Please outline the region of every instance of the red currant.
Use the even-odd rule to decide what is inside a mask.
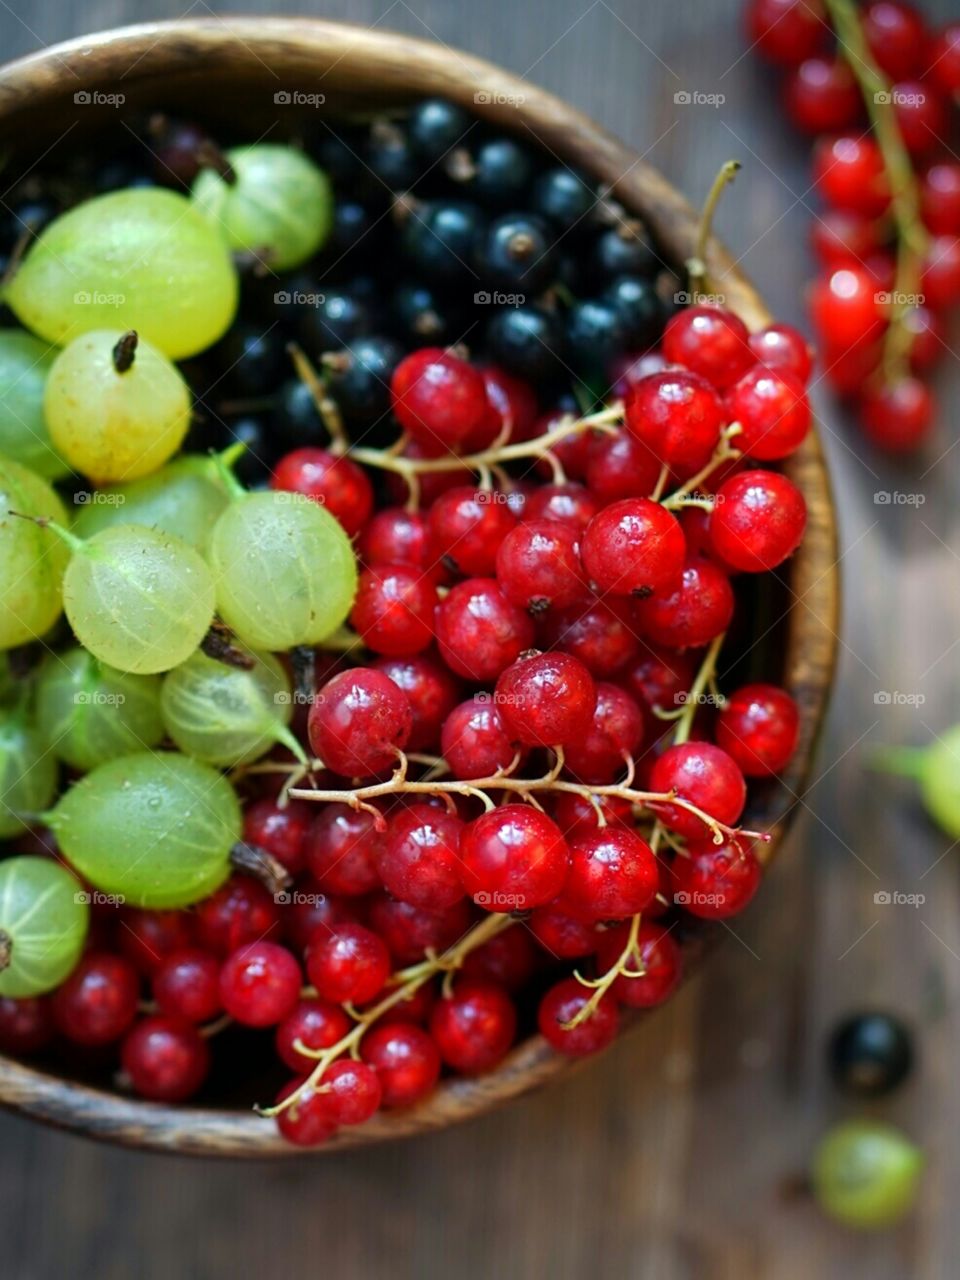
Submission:
[[[639,752],[644,737],[645,725],[643,713],[635,699],[616,685],[602,682],[596,685],[596,702],[591,723],[585,734],[568,742],[565,748],[565,765],[572,775],[589,785],[606,785],[624,771],[630,759]]]
[[[513,1002],[505,991],[494,983],[473,979],[462,979],[455,986],[451,994],[440,999],[434,1007],[430,1022],[430,1033],[445,1064],[463,1075],[473,1075],[488,1071],[499,1064],[512,1045],[516,1032],[517,1016]]]
[[[490,415],[490,405],[482,373],[455,355],[438,348],[424,348],[404,358],[394,371],[391,382],[391,393],[394,413],[402,428],[416,441],[434,451],[454,449],[474,433],[482,430]]]
[[[428,948],[441,953],[458,940],[470,926],[471,914],[467,903],[464,899],[442,912],[432,912],[384,895],[374,899],[369,908],[368,918],[370,926],[383,938],[394,961],[402,967],[422,960]]]
[[[864,389],[860,409],[861,421],[865,434],[876,445],[892,452],[907,452],[919,446],[930,433],[934,418],[934,403],[932,394],[928,387],[916,377],[906,376],[891,384],[886,383]]]
[[[668,361],[682,365],[704,378],[715,387],[722,389],[736,382],[752,363],[754,358],[749,346],[749,334],[742,320],[732,312],[720,306],[693,305],[675,314],[667,323],[662,340],[662,351]]]
[[[536,396],[533,391],[526,383],[495,366],[485,366],[480,369],[496,425],[491,442],[502,433],[505,441],[522,441],[530,439],[536,432],[539,409]],[[468,443],[475,450],[481,447],[472,439]]]
[[[745,12],[748,40],[765,57],[781,66],[794,67],[820,50],[829,38],[829,27],[820,0],[750,0]]]
[[[327,768],[345,777],[367,777],[381,772],[396,764],[399,750],[407,744],[412,726],[412,711],[407,697],[390,678],[378,670],[358,668],[335,676],[323,686],[310,707],[308,731],[311,748]]]
[[[944,94],[955,96],[960,93],[960,23],[954,23],[945,27],[936,38],[930,57],[930,73]]]
[[[923,73],[928,67],[928,36],[923,18],[913,7],[898,0],[871,0],[863,10],[861,18],[864,35],[873,58],[887,77],[897,80]]]
[[[539,960],[539,955],[528,931],[522,928],[510,928],[498,934],[468,954],[465,958],[460,971],[463,976],[493,982],[511,992],[515,992],[525,988],[532,976]]]
[[[140,992],[138,975],[132,964],[120,955],[93,951],[84,955],[66,981],[57,989],[52,998],[52,1012],[57,1028],[67,1039],[84,1046],[95,1046],[107,1044],[120,1038],[132,1024],[136,1015]]]
[[[625,498],[646,497],[654,490],[661,467],[658,455],[645,443],[630,431],[621,429],[611,433],[603,433],[590,443],[586,471],[587,486],[599,504],[608,504]]]
[[[435,560],[441,560],[463,576],[483,576],[493,574],[498,547],[518,522],[503,494],[462,486],[450,490],[435,501],[429,512],[428,523],[431,553]]]
[[[527,746],[564,746],[575,741],[588,731],[596,704],[596,687],[588,669],[577,659],[563,652],[547,652],[523,657],[503,672],[497,681],[494,697],[504,726],[512,741]]]
[[[510,764],[516,751],[504,726],[499,712],[490,695],[480,695],[462,703],[453,710],[444,722],[441,738],[441,752],[454,777],[465,780],[488,777]]]
[[[534,626],[529,614],[507,601],[494,579],[473,578],[455,585],[437,609],[435,623],[438,645],[443,660],[453,672],[477,683],[492,681],[524,651],[533,644]]]
[[[529,910],[553,900],[563,887],[569,864],[568,847],[555,823],[543,813],[525,804],[508,804],[492,810],[467,825],[460,843],[466,888],[476,903],[491,911]]]
[[[369,520],[373,509],[374,499],[372,485],[366,473],[348,457],[338,457],[321,448],[302,448],[285,455],[278,462],[270,482],[273,489],[298,493],[323,505],[339,521],[350,537],[355,537]]]
[[[625,827],[614,826],[583,833],[572,840],[570,846],[570,869],[560,903],[585,918],[597,921],[621,919],[645,910],[657,892],[659,881],[656,860],[648,844],[635,832]]]
[[[262,798],[252,802],[244,812],[243,839],[248,843],[264,849],[280,862],[287,871],[295,875],[303,868],[306,836],[315,814],[314,807],[305,802],[292,800],[282,807],[273,799]]]
[[[751,471],[738,474],[721,486],[716,495],[717,503],[710,520],[711,545],[725,565],[748,572],[760,572],[775,568],[791,555],[801,541],[806,523],[806,506],[802,493],[786,477],[770,471]]]
[[[135,1092],[141,1096],[154,1101],[181,1102],[193,1096],[204,1082],[210,1068],[210,1054],[207,1042],[188,1021],[167,1016],[155,1015],[143,1019],[128,1032],[121,1047],[121,1064]]]
[[[784,371],[791,374],[804,384],[808,381],[813,367],[813,352],[803,335],[789,324],[774,323],[749,336],[750,347],[758,363],[772,369]]]
[[[337,1129],[329,1093],[316,1088],[297,1077],[281,1090],[277,1097],[278,1104],[297,1090],[297,1099],[276,1116],[277,1129],[289,1141],[300,1146],[310,1147],[322,1144],[333,1136]]]
[[[692,475],[705,466],[716,448],[725,419],[723,403],[705,375],[678,369],[655,374],[636,383],[628,393],[625,405],[625,422],[630,432],[661,463],[682,475]],[[754,360],[744,328],[743,347],[738,336],[735,340],[738,359],[733,367],[745,369]],[[690,333],[678,333],[673,334],[676,345],[691,344],[694,340]],[[687,311],[674,318],[671,324],[690,316],[691,312]],[[701,308],[711,318],[724,313]],[[725,340],[730,332],[724,325],[719,329]],[[703,345],[709,345],[711,338],[706,336]],[[652,486],[643,491],[648,495]],[[698,320],[694,315],[691,325]]]
[[[662,651],[646,645],[643,653],[624,675],[626,687],[652,709],[671,710],[680,705],[681,695],[686,694],[694,680],[696,665],[691,655]]]
[[[681,575],[686,548],[682,530],[674,516],[659,504],[644,498],[632,498],[613,503],[598,514],[587,527],[581,543],[581,555],[586,572],[601,591],[642,597],[672,587]]]
[[[675,888],[674,900],[691,914],[706,919],[726,919],[742,911],[750,902],[758,889],[762,876],[762,869],[753,851],[732,840],[719,845],[707,840],[690,844],[685,854],[677,856],[672,865],[672,876]]]
[[[691,803],[717,821],[729,826],[738,820],[745,806],[746,788],[741,770],[727,753],[711,743],[692,741],[668,747],[653,765],[650,777],[650,789],[657,792],[674,792],[678,798]],[[708,838],[707,827],[698,816],[674,804],[656,805],[661,818],[673,831],[689,839]]]
[[[871,341],[882,333],[884,326],[878,295],[878,282],[872,274],[863,268],[845,267],[815,282],[811,294],[810,307],[813,323],[825,344],[840,349]]]
[[[353,1024],[347,1014],[338,1005],[316,998],[301,999],[295,1008],[277,1025],[274,1042],[278,1056],[293,1071],[308,1075],[316,1065],[316,1059],[306,1055],[296,1048],[297,1040],[310,1050],[328,1049],[339,1043],[347,1034]]]
[[[302,979],[299,964],[287,949],[275,943],[259,941],[242,946],[226,959],[220,973],[220,996],[225,1011],[236,1021],[251,1027],[266,1027],[279,1023],[291,1013],[298,1003]]]
[[[882,224],[857,214],[835,209],[827,209],[813,221],[811,233],[812,248],[822,266],[830,273],[848,267],[854,268],[863,265],[883,248],[884,236]],[[757,335],[752,335],[751,344],[755,350],[754,339]]]
[[[404,1021],[378,1023],[368,1031],[361,1044],[362,1059],[375,1070],[382,1089],[382,1105],[389,1108],[405,1107],[419,1101],[434,1089],[440,1074],[441,1060],[436,1044],[426,1032],[414,1024]]]
[[[330,934],[315,936],[308,945],[305,960],[308,977],[321,998],[336,1004],[351,1002],[360,1004],[374,999],[382,990],[390,974],[390,957],[386,946],[379,936],[361,925],[348,923],[339,926]]]
[[[0,997],[0,1052],[21,1056],[31,1055],[45,1048],[54,1037],[55,1029],[49,997],[28,997],[22,998]]]
[[[350,621],[367,647],[377,653],[395,657],[411,656],[427,648],[433,640],[433,616],[438,600],[436,584],[424,571],[412,565],[377,565],[361,572]]]
[[[361,560],[368,566],[390,564],[409,564],[422,569],[428,566],[428,537],[426,517],[416,512],[408,512],[404,507],[386,507],[375,513],[365,527],[359,541],[359,552]]]
[[[960,237],[937,235],[930,241],[924,261],[920,290],[924,297],[926,305],[936,310],[945,309],[953,305],[960,291]]]
[[[861,117],[862,105],[857,82],[841,57],[818,56],[806,59],[790,75],[785,84],[784,101],[787,114],[795,126],[805,133],[813,135],[839,131],[849,128]]]
[[[186,912],[169,910],[160,911],[126,907],[121,913],[116,937],[120,950],[144,976],[151,976],[165,957],[174,951],[190,946],[193,940],[190,917]]]
[[[904,79],[893,84],[891,91],[894,112],[904,144],[911,153],[917,156],[925,155],[940,146],[946,134],[949,122],[946,104],[932,84],[926,81]]]
[[[464,825],[455,815],[427,804],[413,804],[392,819],[379,861],[379,871],[385,887],[394,897],[432,911],[441,911],[451,906],[464,896],[460,865],[460,841]]]
[[[173,952],[165,958],[154,974],[152,987],[154,998],[162,1013],[192,1023],[203,1023],[217,1016],[221,1010],[219,986],[220,963],[212,953],[195,948]]]
[[[346,1058],[334,1062],[324,1072],[320,1083],[329,1089],[327,1096],[328,1106],[334,1122],[339,1125],[350,1125],[363,1123],[374,1115],[379,1108],[382,1097],[380,1080],[375,1070],[364,1062]]]
[[[565,978],[547,991],[541,1001],[538,1012],[538,1026],[541,1033],[552,1048],[570,1056],[583,1056],[598,1052],[611,1044],[617,1034],[619,1018],[616,1002],[608,995],[601,998],[594,1012],[575,1027],[567,1029],[566,1025],[574,1019],[592,997],[592,991],[574,978]]]
[[[795,701],[785,690],[769,684],[743,685],[725,700],[717,720],[716,731],[717,745],[727,752],[747,777],[762,777],[780,772],[790,760],[796,747],[799,733],[799,710]]]
[[[834,208],[872,218],[878,217],[886,211],[890,202],[890,190],[883,159],[879,146],[872,136],[843,135],[838,138],[820,140],[814,149],[813,170],[814,182],[823,200]]]
[[[542,948],[556,959],[578,959],[593,953],[597,946],[598,932],[596,926],[554,904],[550,904],[533,912],[529,920],[529,927]]]
[[[587,589],[579,556],[579,532],[570,525],[551,520],[525,521],[511,531],[501,543],[496,555],[496,572],[501,591],[510,603],[539,615],[549,609],[561,609],[576,603],[586,595]]]
[[[629,974],[622,974],[615,979],[611,991],[614,998],[621,1004],[631,1008],[651,1008],[663,1003],[678,986],[682,973],[682,951],[667,929],[645,921],[640,926],[636,945],[626,964]],[[606,973],[617,963],[628,942],[629,925],[623,925],[600,934],[597,949],[597,968],[599,973]]]
[[[942,162],[931,165],[924,176],[921,195],[923,219],[930,231],[937,235],[960,236],[960,162]]]
[[[620,610],[600,600],[595,600],[551,615],[545,619],[542,633],[550,646],[571,654],[582,662],[594,677],[608,677],[619,671],[636,656],[639,645],[637,637]]]
[[[195,910],[194,925],[197,941],[201,947],[223,957],[244,945],[279,933],[280,910],[273,897],[260,882],[247,875],[234,875],[210,897],[199,903]],[[180,946],[187,946],[191,941],[188,936]]]
[[[581,533],[599,509],[598,501],[586,486],[575,483],[542,485],[533,489],[527,499],[523,514],[525,521],[558,521],[571,527]]]
[[[377,829],[375,820],[370,811],[355,809],[346,804],[324,804],[315,818],[307,837],[306,850],[307,866],[322,891],[354,898],[381,887],[377,865],[383,843],[383,836]]]
[[[703,646],[724,632],[732,621],[734,610],[734,594],[727,575],[719,566],[701,557],[691,557],[685,565],[679,585],[671,593],[654,596],[637,602],[634,611],[636,621],[646,637],[658,645],[678,649]]]
[[[632,824],[632,808],[629,802],[617,796],[589,796],[579,793],[562,791],[553,797],[552,816],[568,841],[577,835],[599,829],[600,814],[603,816],[603,826],[627,826]]]
[[[413,722],[407,745],[410,751],[422,751],[434,748],[439,741],[442,724],[456,704],[459,691],[458,683],[444,665],[435,658],[427,655],[417,655],[404,658],[379,658],[372,663],[372,668],[386,674],[406,695],[411,707]]]

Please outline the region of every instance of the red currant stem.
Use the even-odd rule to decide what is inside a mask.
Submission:
[[[575,794],[589,801],[590,796],[615,797],[651,811],[655,805],[671,804],[699,818],[712,832],[716,845],[739,836],[766,841],[770,839],[769,833],[743,830],[723,824],[700,808],[672,792],[650,792],[631,789],[632,776],[624,783],[590,786],[558,778],[555,767],[547,774],[535,779],[516,778],[502,771],[488,777],[467,782],[457,780],[411,781],[407,778],[406,759],[401,752],[401,763],[389,780],[351,789],[291,789],[290,797],[324,803],[345,803],[356,809],[366,809],[378,813],[368,802],[392,794],[425,794],[439,796],[449,793],[476,797],[482,800],[487,812],[496,807],[487,792],[494,789],[513,792],[527,802],[538,792],[565,792]]]
[[[360,464],[396,472],[409,481],[411,475],[466,469],[476,472],[489,471],[490,467],[508,462],[532,458],[549,458],[551,447],[568,437],[589,430],[598,430],[613,434],[623,415],[623,406],[619,401],[599,411],[579,419],[570,417],[542,436],[510,445],[494,445],[475,454],[462,456],[448,454],[434,458],[417,459],[395,456],[386,451],[361,447],[351,448],[351,457]]]
[[[871,752],[868,761],[868,766],[871,770],[919,780],[926,770],[927,749],[916,747],[881,747]]]
[[[920,201],[916,176],[896,118],[890,83],[878,67],[868,47],[857,6],[852,0],[825,0],[841,53],[858,83],[890,184],[892,213],[898,241],[891,321],[884,342],[883,370],[889,381],[904,374],[913,336],[903,322],[911,307],[908,299],[918,293],[922,257],[927,249],[928,236],[920,215]]]
[[[688,741],[696,713],[704,693],[715,674],[716,663],[725,638],[725,633],[721,633],[709,645],[695,679],[686,695],[685,702],[674,733],[674,745],[682,744]]]
[[[690,495],[696,493],[699,487],[712,473],[722,463],[741,456],[741,452],[731,445],[731,441],[742,432],[742,425],[735,422],[730,424],[724,429],[717,447],[709,462],[698,472],[661,502],[666,509],[673,509],[687,505],[703,505],[708,501],[712,508],[712,500],[706,495],[689,502]]]
[[[593,990],[589,999],[577,1012],[572,1019],[562,1024],[564,1030],[571,1031],[593,1016],[601,1002],[619,976],[636,977],[645,977],[645,970],[629,969],[630,961],[635,958],[641,920],[641,914],[637,913],[631,919],[627,940],[618,958],[603,975],[595,979],[588,979],[582,976],[578,970],[574,970],[574,976],[584,986]]]
[[[210,1038],[218,1034],[233,1024],[233,1020],[228,1014],[223,1014],[218,1018],[210,1022],[199,1027],[198,1031],[201,1036],[205,1038]]]
[[[723,164],[715,177],[702,208],[693,257],[687,263],[690,288],[695,303],[699,295],[707,291],[708,277],[706,259],[714,214],[720,198],[728,184],[732,182],[742,166],[738,160],[728,160]]]
[[[304,1088],[318,1088],[327,1068],[346,1052],[355,1053],[367,1029],[397,1005],[412,997],[418,989],[438,973],[447,973],[460,968],[467,955],[515,923],[513,916],[493,912],[475,925],[456,943],[439,955],[430,953],[425,960],[394,975],[395,989],[360,1016],[355,1026],[334,1045],[322,1050],[312,1049],[299,1040],[294,1041],[294,1048],[305,1057],[316,1059],[316,1066],[300,1087],[279,1103],[269,1108],[254,1108],[263,1116],[275,1116],[294,1104]]]
[[[350,442],[346,434],[339,408],[329,395],[324,382],[298,344],[292,342],[287,345],[287,351],[291,358],[298,376],[304,384],[308,387],[319,415],[330,436],[331,442],[330,452],[336,455],[342,455],[349,450]]]
[[[670,476],[669,466],[663,463],[655,486],[650,496],[652,501],[659,502]]]

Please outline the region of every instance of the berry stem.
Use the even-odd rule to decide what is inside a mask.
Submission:
[[[589,999],[578,1011],[573,1018],[563,1024],[563,1029],[569,1031],[574,1029],[593,1015],[613,984],[620,976],[635,977],[645,977],[645,969],[629,969],[630,961],[635,958],[641,920],[641,914],[637,913],[631,918],[627,940],[618,958],[603,975],[596,979],[586,979],[576,969],[574,975],[581,984],[593,990]]]
[[[713,219],[718,203],[725,189],[734,179],[742,166],[738,160],[728,160],[723,164],[715,177],[702,208],[693,258],[688,260],[687,265],[690,289],[695,303],[700,295],[707,292],[708,277],[706,260]]]
[[[697,709],[705,691],[714,679],[717,660],[725,638],[725,633],[721,633],[709,645],[696,677],[688,693],[674,733],[674,744],[679,745],[688,741]]]
[[[466,956],[515,923],[514,916],[494,912],[475,925],[456,943],[439,955],[430,952],[423,961],[393,975],[394,989],[374,1006],[357,1017],[356,1025],[333,1046],[320,1050],[311,1049],[298,1040],[293,1045],[303,1056],[316,1059],[316,1066],[300,1087],[279,1103],[269,1108],[256,1108],[261,1116],[274,1117],[294,1104],[303,1089],[319,1087],[327,1067],[348,1051],[356,1058],[361,1040],[370,1026],[399,1004],[411,998],[421,986],[439,973],[448,974],[460,968]]]
[[[912,305],[908,300],[918,293],[922,258],[928,245],[928,236],[921,219],[917,180],[896,118],[890,83],[878,67],[869,50],[858,11],[852,0],[824,0],[837,37],[840,50],[858,84],[883,161],[891,192],[891,210],[897,234],[897,255],[891,320],[884,342],[883,368],[886,378],[892,382],[904,374],[913,336],[903,322]]]
[[[735,422],[728,425],[724,430],[717,448],[708,463],[697,473],[662,501],[662,505],[670,511],[689,505],[708,505],[712,510],[713,501],[712,497],[691,499],[690,495],[696,493],[699,485],[705,481],[719,465],[727,461],[740,457],[741,453],[731,443],[742,431],[742,426]]]

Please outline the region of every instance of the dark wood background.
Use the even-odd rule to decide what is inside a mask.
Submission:
[[[140,1156],[86,1143],[10,1117],[0,1118],[0,1274],[18,1280],[196,1277],[217,1280],[240,1275],[433,1278],[630,1276],[786,1280],[870,1275],[872,1280],[933,1279],[956,1274],[960,1221],[952,1206],[960,1185],[960,1093],[955,1084],[960,948],[956,853],[924,820],[909,789],[864,771],[872,744],[928,740],[957,716],[960,609],[957,520],[960,456],[947,424],[960,407],[955,352],[943,353],[941,436],[920,462],[895,468],[860,446],[853,427],[826,395],[818,401],[839,502],[846,592],[838,685],[812,792],[764,894],[708,970],[634,1036],[566,1082],[469,1126],[390,1148],[274,1165],[232,1165]],[[775,81],[744,51],[737,0],[330,0],[324,5],[234,1],[230,9],[306,11],[431,37],[491,58],[569,98],[633,145],[697,201],[722,160],[736,155],[746,169],[722,210],[718,226],[778,315],[797,320],[810,264],[806,244],[813,208],[806,145],[791,136],[773,100]],[[871,1004],[898,1010],[916,1027],[922,1063],[910,1085],[876,1110],[905,1127],[929,1152],[925,1194],[909,1224],[877,1238],[851,1235],[828,1223],[794,1187],[819,1132],[854,1109],[833,1093],[824,1071],[824,1036],[840,1013]],[[85,31],[148,18],[210,15],[219,7],[185,0],[0,0],[0,48],[8,58]],[[725,95],[720,107],[677,105],[682,90]],[[920,907],[877,904],[875,893],[924,894]],[[948,16],[951,0],[920,0],[931,18]],[[918,495],[914,503],[875,501],[881,492]]]

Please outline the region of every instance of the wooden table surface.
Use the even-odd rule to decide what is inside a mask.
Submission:
[[[960,1022],[960,917],[954,849],[924,821],[910,789],[864,771],[865,756],[874,743],[927,740],[958,716],[960,454],[946,428],[923,461],[895,467],[862,448],[837,405],[821,395],[819,408],[840,507],[845,602],[838,684],[812,790],[764,893],[707,971],[633,1037],[564,1083],[466,1127],[390,1148],[275,1165],[229,1165],[136,1155],[86,1143],[7,1116],[0,1118],[0,1275],[16,1280],[200,1278],[327,1275],[408,1280],[614,1277],[823,1280],[862,1274],[876,1280],[933,1280],[957,1274],[960,1216],[949,1207],[960,1189],[959,1101],[953,1058]],[[796,321],[810,264],[806,243],[812,212],[807,146],[791,136],[773,100],[775,81],[744,50],[736,0],[330,0],[324,5],[233,0],[228,9],[307,11],[434,38],[491,58],[569,98],[633,145],[697,201],[722,160],[735,155],[746,167],[719,217],[719,228],[779,316]],[[832,1091],[824,1072],[824,1036],[839,1014],[871,1004],[899,1011],[916,1027],[922,1062],[910,1084],[877,1111],[905,1127],[929,1152],[925,1192],[915,1216],[896,1232],[863,1238],[832,1226],[792,1186],[823,1126],[854,1110]],[[0,0],[0,48],[9,58],[74,34],[135,20],[215,13],[203,0]],[[960,408],[955,352],[950,350],[939,379],[945,421]],[[682,91],[724,95],[719,107],[677,104]],[[875,893],[923,894],[918,907],[877,903]],[[951,0],[920,0],[930,17],[947,17]],[[877,501],[885,493],[915,496],[913,501]]]

